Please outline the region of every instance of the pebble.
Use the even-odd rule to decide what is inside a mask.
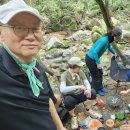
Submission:
[[[111,119],[115,120],[116,116],[114,115],[109,116],[111,117]]]
[[[128,114],[130,111],[126,109],[125,111],[124,109],[125,114]]]

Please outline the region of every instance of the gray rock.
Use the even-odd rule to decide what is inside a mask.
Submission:
[[[128,30],[130,28],[129,23],[125,24],[120,25],[120,28],[123,30]]]
[[[59,68],[61,65],[61,63],[51,63],[50,66],[52,68]]]
[[[67,63],[68,63],[68,61],[70,58],[70,56],[65,56],[67,57],[63,57],[63,61]]]
[[[128,114],[130,111],[126,109],[125,111],[124,109],[125,114]]]
[[[66,39],[71,39],[76,41],[80,41],[86,38],[87,35],[89,31],[87,30],[82,31],[84,30],[82,30],[80,30],[76,32],[71,36]]]
[[[44,62],[45,63],[51,64],[54,63],[59,63],[63,61],[63,58],[61,57],[56,57],[58,58],[49,59],[45,59]]]
[[[72,52],[70,49],[65,49],[67,50],[64,50],[62,57],[63,55],[63,57],[70,56],[71,56]]]
[[[122,34],[123,38],[130,38],[130,31],[124,30],[122,30]]]
[[[66,63],[62,63],[62,65],[61,63],[59,67],[61,71],[63,71],[67,70],[68,66],[68,64]]]
[[[54,58],[61,57],[63,53],[61,52],[56,54],[50,55],[51,54],[46,54],[46,59],[53,59]]]
[[[57,37],[52,37],[47,44],[47,46],[46,46],[48,50],[52,48],[56,48],[64,45],[63,44]]]

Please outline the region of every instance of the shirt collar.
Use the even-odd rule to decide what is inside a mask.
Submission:
[[[79,81],[80,79],[80,77],[78,73],[73,73],[69,67],[69,70],[68,70],[70,74],[71,75],[73,80],[77,79],[76,78],[76,76]]]
[[[1,50],[2,57],[3,65],[9,73],[13,76],[22,75],[26,73],[18,66],[18,65],[14,60],[3,47]],[[36,68],[33,70],[36,70],[37,73],[40,73],[40,71],[38,71],[37,66],[36,64]]]

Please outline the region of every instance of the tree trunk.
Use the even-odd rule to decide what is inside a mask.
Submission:
[[[111,22],[111,17],[110,17],[108,8],[106,8],[106,7],[102,0],[95,0],[99,6],[102,12],[103,17],[107,27],[108,31],[112,29],[113,27],[112,20]]]

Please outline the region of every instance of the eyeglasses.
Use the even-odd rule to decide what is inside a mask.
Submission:
[[[36,27],[32,28],[34,27],[30,28],[23,26],[14,26],[6,24],[4,24],[0,25],[0,26],[12,28],[14,31],[14,32],[17,36],[24,37],[28,35],[30,29],[32,33],[33,31],[33,34],[37,37],[43,36],[43,32],[41,27]]]

